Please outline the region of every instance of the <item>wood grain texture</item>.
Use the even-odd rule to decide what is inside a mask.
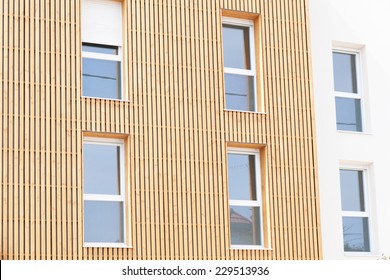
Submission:
[[[322,257],[321,248],[316,154],[307,6],[307,0],[206,0],[182,1],[176,0],[124,1],[123,72],[125,101],[82,98],[80,12],[81,0],[35,0],[3,0],[0,4],[0,66],[1,86],[0,110],[1,121],[0,202],[0,259],[287,259],[318,259]],[[99,132],[101,136],[126,137],[127,205],[127,223],[131,248],[83,248],[83,187],[82,136]],[[226,150],[227,145],[258,147],[262,150],[263,182],[266,225],[267,250],[230,250]],[[223,61],[221,15],[241,16],[256,19],[257,84],[261,84],[259,101],[264,113],[229,111],[224,109]]]

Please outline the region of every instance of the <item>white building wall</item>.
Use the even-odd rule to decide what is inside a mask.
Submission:
[[[318,165],[323,251],[323,259],[378,259],[383,254],[390,256],[390,69],[390,0],[309,0],[309,13],[310,21],[313,81],[317,138]],[[358,253],[350,254],[344,253],[339,174],[339,166],[346,163],[350,164],[367,166],[369,175],[368,182],[368,199],[370,207],[372,250],[370,254]],[[333,77],[332,48],[341,46],[360,50],[361,54],[362,82],[363,87],[364,121],[366,128],[363,133],[337,131],[336,122],[335,100],[333,88]]]

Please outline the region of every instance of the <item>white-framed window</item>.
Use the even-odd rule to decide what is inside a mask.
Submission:
[[[334,49],[332,54],[333,56],[333,75],[336,110],[336,116],[337,130],[342,131],[362,132],[364,129],[363,123],[362,84],[361,79],[360,52],[342,49]]]
[[[252,20],[247,20],[227,17],[223,17],[222,21],[223,43],[224,71],[225,97],[225,108],[229,110],[250,111],[257,111],[256,80],[256,69],[254,29],[254,24]]]
[[[123,99],[122,80],[122,3],[117,1],[109,0],[82,0],[82,95],[86,97],[90,97],[112,99]]]
[[[341,197],[343,234],[344,246],[344,252],[349,253],[357,252],[362,253],[368,253],[372,251],[370,219],[370,215],[368,199],[368,173],[367,169],[347,166],[348,167],[340,167],[340,185]]]
[[[84,217],[84,246],[105,247],[109,247],[126,246],[126,227],[124,162],[124,140],[119,139],[95,138],[85,137],[83,140],[83,185]]]
[[[97,44],[83,43],[82,48],[82,88],[83,96],[114,99],[122,99],[121,78],[121,61],[122,61],[120,48],[116,46],[110,46]]]
[[[230,219],[230,238],[232,248],[263,248],[264,244],[263,240],[262,211],[262,198],[260,164],[260,153],[258,149],[240,148],[229,147],[227,150],[228,162],[228,179],[229,197]]]

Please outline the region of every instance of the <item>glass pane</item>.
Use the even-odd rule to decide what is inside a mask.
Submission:
[[[231,245],[261,245],[260,218],[260,207],[233,206],[230,206],[230,216],[231,238]]]
[[[225,74],[225,79],[226,107],[227,109],[249,111],[255,111],[254,96],[254,90],[253,92],[254,84],[254,80],[252,76],[239,75],[229,74]]]
[[[251,69],[250,60],[249,31],[249,27],[236,26],[232,25],[224,24],[223,27],[223,42],[224,62],[224,66],[227,67],[243,69]]]
[[[336,108],[337,128],[338,130],[353,131],[362,131],[361,103],[360,99],[346,98],[336,97]]]
[[[120,170],[119,166],[120,156],[120,150],[119,146],[91,144],[83,144],[84,166],[84,193],[89,194],[105,194],[116,195],[120,194]]]
[[[257,200],[256,185],[256,178],[255,176],[256,172],[255,155],[238,154],[230,153],[228,155],[228,177],[229,195],[229,199],[234,200]]]
[[[364,203],[363,180],[363,171],[353,170],[340,170],[340,181],[342,200],[342,211],[365,211]]]
[[[354,93],[357,93],[356,67],[356,55],[352,54],[333,52],[333,65],[334,83],[334,87],[335,91]]]
[[[344,251],[349,252],[369,252],[370,250],[369,238],[368,223],[368,218],[360,217],[343,217],[343,224],[344,246]]]
[[[117,55],[118,53],[118,47],[112,46],[105,46],[92,44],[88,44],[84,43],[82,46],[82,51],[89,52],[99,53],[104,54],[108,54]]]
[[[99,242],[122,243],[124,242],[123,213],[123,202],[92,201],[84,201],[84,242]]]
[[[120,94],[121,90],[120,85],[120,62],[116,61],[105,60],[86,58],[82,58],[83,66],[83,75],[82,73],[83,81],[82,79],[83,87],[83,96],[117,99],[121,98]]]

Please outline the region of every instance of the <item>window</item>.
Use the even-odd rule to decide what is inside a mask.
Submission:
[[[82,0],[82,96],[113,99],[123,99],[122,90],[122,8],[121,3],[116,1],[100,0]]]
[[[100,45],[83,43],[82,50],[83,50],[82,55],[83,57],[82,61],[83,77],[82,82],[83,86],[82,91],[84,96],[117,99],[121,99],[121,59],[118,53],[118,47]]]
[[[263,246],[262,217],[262,200],[261,189],[260,166],[260,155],[258,149],[228,148],[228,181],[229,195],[230,217],[230,227],[231,243],[232,247],[237,247],[241,248],[247,246]]]
[[[333,53],[333,65],[334,87],[336,102],[336,111],[337,129],[344,131],[353,131],[360,132],[363,130],[362,117],[362,100],[361,87],[359,81],[359,57],[358,53],[335,50]]]
[[[370,252],[369,214],[367,209],[366,180],[366,170],[354,169],[340,169],[340,184],[341,190],[342,212],[344,247],[344,252]]]
[[[254,39],[254,28],[253,21],[240,19],[228,18],[223,18],[223,23],[222,27],[223,33],[224,72],[225,92],[225,101],[226,109],[248,111],[256,111],[256,73]]]
[[[84,206],[84,244],[94,246],[112,246],[113,244],[124,245],[126,242],[125,238],[126,234],[125,227],[125,201],[124,178],[124,140],[96,138],[84,138],[83,148],[84,176],[83,192]]]

